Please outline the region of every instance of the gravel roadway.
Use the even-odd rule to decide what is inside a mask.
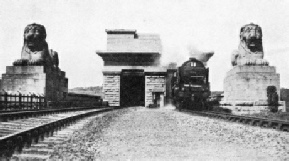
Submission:
[[[118,110],[97,118],[84,126],[81,130],[75,131],[71,137],[63,143],[56,146],[52,155],[51,160],[207,160],[289,160],[289,133],[234,123],[202,117],[176,111],[171,108],[151,109],[140,107],[133,107],[131,108]]]

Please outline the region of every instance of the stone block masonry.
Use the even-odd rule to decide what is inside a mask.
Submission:
[[[224,97],[226,102],[235,101],[266,101],[267,99],[267,87],[270,86],[275,86],[277,90],[279,97],[280,95],[280,75],[276,73],[275,67],[269,66],[237,66],[228,72],[226,77],[224,81]]]
[[[228,72],[225,78],[224,83],[224,101],[220,102],[221,106],[228,109],[231,109],[233,114],[237,114],[239,115],[244,114],[248,114],[259,113],[263,111],[268,111],[269,107],[267,103],[267,86],[275,86],[280,99],[280,75],[276,72],[275,67],[271,66],[236,66]],[[284,101],[279,101],[279,105],[278,109],[285,112],[286,110]]]
[[[3,79],[1,84],[4,85],[0,88],[6,91],[15,93],[19,91],[23,94],[27,94],[31,93],[38,94],[42,95],[46,97],[48,101],[55,101],[63,99],[68,90],[68,80],[65,76],[65,72],[56,69],[52,70],[49,68],[45,68],[45,66],[6,66],[6,73],[1,75]]]
[[[46,76],[43,66],[9,66],[7,67],[6,68],[6,73],[2,75],[3,79],[3,90],[8,91],[15,92],[19,91],[24,94],[32,93],[39,94],[45,94]]]
[[[137,35],[136,30],[129,31],[125,30],[107,30],[108,35],[107,36],[107,51],[126,52],[157,52],[161,53],[162,49],[161,42],[159,35],[155,34],[138,34]]]
[[[166,80],[165,76],[145,76],[145,105],[146,107],[153,103],[152,93],[155,92],[163,92],[165,97],[166,89]]]
[[[132,102],[125,100],[120,100],[120,82],[120,76],[125,68],[128,74],[130,74],[129,70],[141,70],[142,72],[138,74],[144,75],[145,82],[143,82],[143,76],[142,79],[139,93],[139,96],[134,97],[140,100],[134,101],[134,105],[138,106],[139,105],[143,106],[143,104],[147,105],[152,103],[152,92],[163,92],[164,94],[160,93],[156,93],[161,95],[159,98],[163,100],[165,93],[165,77],[160,77],[161,75],[165,75],[166,69],[160,68],[160,60],[162,49],[160,36],[157,34],[139,34],[136,30],[118,29],[114,29],[110,30],[106,30],[107,34],[107,47],[106,51],[97,51],[96,53],[101,56],[104,62],[103,75],[103,85],[104,101],[108,101],[109,106],[120,106],[120,101],[123,106],[131,105]],[[129,93],[133,92],[132,88],[127,88],[125,92]],[[122,95],[122,98],[128,98],[123,96],[125,95]],[[143,87],[143,83],[145,83],[145,87]],[[134,72],[132,72],[132,77]],[[159,82],[157,81],[162,80]]]
[[[108,101],[110,107],[111,106],[120,106],[120,75],[104,75],[103,78],[103,85],[104,101]]]

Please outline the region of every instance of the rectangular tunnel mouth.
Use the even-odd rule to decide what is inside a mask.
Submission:
[[[145,94],[145,79],[144,70],[134,69],[126,70],[128,69],[123,69],[121,73],[120,84],[120,105],[121,107],[138,106],[144,106]]]

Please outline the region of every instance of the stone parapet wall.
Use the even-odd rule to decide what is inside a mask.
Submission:
[[[145,105],[146,107],[153,103],[152,93],[155,92],[164,92],[164,98],[166,94],[166,80],[165,76],[145,76]]]
[[[254,102],[222,102],[221,100],[220,105],[220,107],[224,108],[229,109],[232,111],[232,114],[240,115],[245,114],[253,114],[262,112],[266,112],[270,111],[270,107],[268,106],[266,101]],[[286,108],[285,101],[279,101],[278,104],[279,104],[278,109],[278,111],[286,112]]]
[[[278,95],[280,96],[280,75],[276,73],[275,67],[267,66],[237,66],[228,72],[225,78],[224,83],[224,101],[228,102],[233,101],[266,101],[267,99],[267,87],[270,86],[275,86],[277,90]]]
[[[120,106],[120,75],[103,75],[103,85],[104,101],[108,101],[110,107],[111,106]]]

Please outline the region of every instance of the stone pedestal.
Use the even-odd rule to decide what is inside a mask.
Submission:
[[[276,71],[275,67],[271,66],[236,66],[228,72],[225,78],[224,83],[224,100],[221,104],[227,105],[225,107],[233,110],[233,113],[235,112],[234,110],[237,109],[242,111],[242,109],[246,109],[247,112],[250,113],[250,110],[258,112],[259,107],[267,106],[267,86],[275,86],[277,90],[278,96],[280,96],[280,75]],[[237,107],[239,108],[234,108]],[[261,108],[264,109],[266,108]]]
[[[267,87],[270,86],[275,86],[277,90],[278,95],[280,95],[280,75],[276,73],[275,67],[269,66],[236,66],[228,72],[225,78],[224,83],[224,101],[266,101],[267,99]]]
[[[63,99],[67,93],[68,89],[68,80],[65,76],[65,72],[63,72],[58,69],[50,68],[46,68],[43,66],[6,66],[6,73],[2,75],[2,89],[8,92],[17,93],[15,92],[20,92],[23,94],[37,94],[42,95],[46,97],[47,101],[55,101]]]

